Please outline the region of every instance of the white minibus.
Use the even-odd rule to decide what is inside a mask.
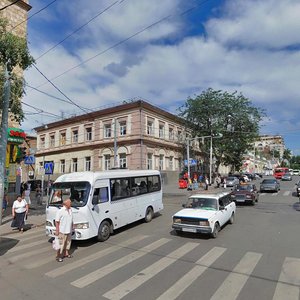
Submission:
[[[53,237],[55,233],[55,219],[56,213],[62,206],[64,200],[70,197],[72,204],[74,231],[72,235],[72,239],[79,240],[85,240],[97,236],[99,241],[103,241],[107,240],[112,232],[116,229],[141,219],[150,222],[155,214],[163,209],[162,196],[161,177],[159,171],[151,170],[132,171],[124,169],[98,172],[80,172],[65,174],[59,177],[52,186],[46,209],[46,234]]]

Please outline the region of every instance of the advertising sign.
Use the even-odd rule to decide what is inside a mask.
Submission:
[[[26,134],[22,129],[16,128],[8,128],[7,134],[8,136],[8,142],[19,143],[23,143],[25,138],[26,138]]]

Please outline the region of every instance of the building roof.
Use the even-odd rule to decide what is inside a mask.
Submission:
[[[139,100],[127,103],[116,106],[114,106],[100,110],[80,115],[47,124],[34,128],[34,130],[38,132],[43,130],[48,129],[54,128],[58,126],[73,124],[75,122],[85,121],[89,120],[91,121],[97,118],[124,111],[124,110],[128,110],[136,108],[146,109],[156,114],[162,115],[179,123],[184,124],[184,120],[181,118],[164,110],[153,105],[143,100]],[[47,125],[47,128],[44,127]]]

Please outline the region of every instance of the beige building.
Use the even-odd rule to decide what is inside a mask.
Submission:
[[[185,154],[185,132],[183,120],[178,117],[144,101],[140,100],[66,119],[35,128],[37,135],[36,170],[37,179],[42,175],[43,167],[43,162],[54,162],[54,167],[52,179],[56,179],[59,175],[70,172],[107,170],[113,167],[119,167],[133,169],[154,169],[161,170],[166,179],[175,180],[183,167],[183,158]]]
[[[270,153],[272,157],[272,152],[274,151],[278,151],[280,155],[280,157],[282,157],[285,149],[285,146],[284,141],[282,136],[278,135],[261,135],[258,140],[254,142],[254,147],[257,152],[261,152]]]

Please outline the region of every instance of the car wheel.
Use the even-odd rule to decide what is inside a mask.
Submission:
[[[145,217],[144,219],[146,223],[152,222],[151,221],[153,218],[153,209],[150,207],[148,207],[146,211]]]
[[[110,236],[111,230],[111,224],[107,221],[103,221],[100,225],[99,227],[97,239],[99,240],[97,241],[103,242],[107,240]]]
[[[230,223],[228,224],[233,224],[235,219],[235,215],[233,212],[232,214],[228,222]]]
[[[176,235],[180,236],[182,233],[182,231],[180,230],[175,230],[176,234]]]
[[[214,238],[217,238],[218,234],[218,233],[220,230],[220,228],[219,223],[215,223],[214,228],[214,229],[211,235],[213,239]]]

